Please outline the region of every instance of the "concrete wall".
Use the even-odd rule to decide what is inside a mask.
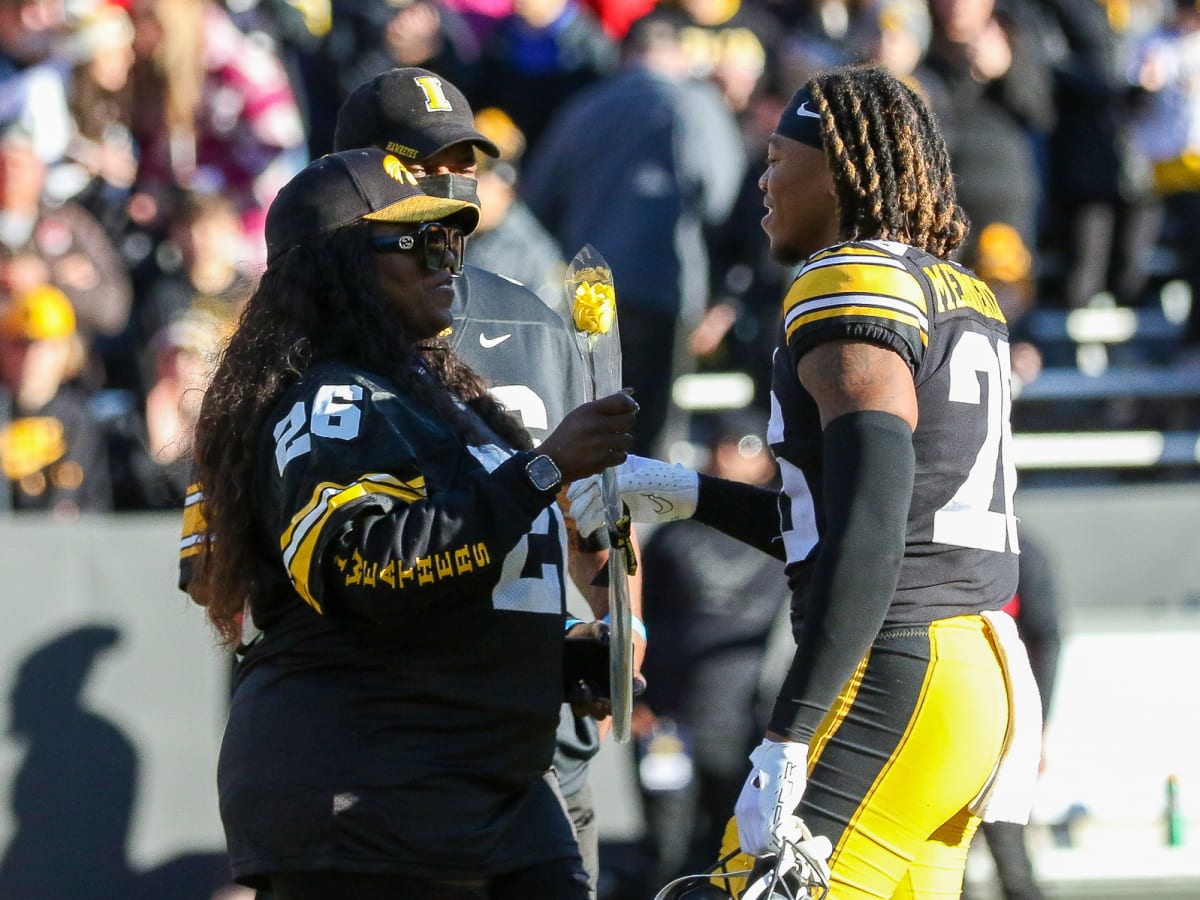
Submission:
[[[227,669],[199,610],[175,586],[178,519],[130,516],[64,524],[35,518],[0,523],[0,591],[4,612],[0,642],[0,849],[0,896],[14,900],[66,898],[207,897],[223,879],[222,834],[214,798],[216,754],[224,718]]]
[[[0,522],[0,597],[6,614],[0,632],[0,898],[208,897],[224,877],[214,783],[229,672],[201,613],[175,586],[177,519],[173,516],[129,516],[65,523],[29,518]],[[1165,776],[1178,774],[1187,818],[1200,821],[1200,712],[1194,694],[1200,679],[1200,484],[1028,491],[1018,499],[1024,526],[1044,539],[1057,563],[1068,627],[1037,814],[1046,866],[1056,858],[1048,826],[1077,807],[1074,841],[1095,861],[1087,871],[1124,867],[1159,852]],[[594,767],[592,779],[604,839],[616,842],[635,840],[641,831],[628,745],[609,744]],[[1179,877],[1200,876],[1200,855],[1191,851]],[[1062,866],[1078,866],[1079,852],[1069,851]]]

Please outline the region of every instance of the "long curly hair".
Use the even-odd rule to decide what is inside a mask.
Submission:
[[[887,236],[946,259],[966,237],[969,221],[957,201],[955,182],[944,140],[923,98],[881,66],[847,66],[815,75],[807,84],[821,117],[822,137],[837,188],[840,239],[849,240]]]
[[[460,400],[514,448],[528,449],[532,443],[520,423],[491,397],[484,382],[439,339],[416,342],[406,332],[396,309],[378,296],[374,255],[368,242],[368,225],[357,223],[311,239],[272,262],[242,312],[236,328],[221,355],[201,406],[195,441],[196,476],[202,488],[206,535],[190,591],[206,608],[209,619],[224,642],[235,647],[240,637],[239,616],[258,588],[257,562],[263,549],[256,525],[252,487],[257,467],[260,435],[266,418],[283,393],[316,362],[333,359],[351,363],[388,380],[417,403],[430,409],[466,440],[480,437],[472,416],[455,402]],[[436,377],[429,379],[418,376],[417,362]]]

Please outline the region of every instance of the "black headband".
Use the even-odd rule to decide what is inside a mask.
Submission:
[[[802,88],[796,92],[781,116],[776,129],[777,134],[817,149],[823,149],[821,129],[821,118],[814,106],[812,93],[806,88]]]

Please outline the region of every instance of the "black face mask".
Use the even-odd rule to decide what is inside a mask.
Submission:
[[[475,205],[479,204],[476,181],[471,177],[455,174],[424,175],[417,179],[422,191],[431,196],[442,198],[469,202]]]

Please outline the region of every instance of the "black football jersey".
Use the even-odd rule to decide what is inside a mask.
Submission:
[[[455,282],[452,331],[448,341],[455,353],[488,382],[492,395],[509,410],[518,414],[536,444],[541,442],[568,412],[588,399],[588,383],[583,361],[569,326],[531,291],[503,276],[469,265]],[[187,492],[180,547],[180,589],[186,590],[203,541],[202,488],[192,483]]]
[[[569,411],[589,399],[586,371],[570,327],[531,291],[504,277],[469,265],[455,284],[452,333],[448,342],[457,355],[490,384],[492,394],[509,410],[518,413],[536,443],[540,443]]]
[[[222,761],[221,801],[232,830],[229,849],[247,870],[274,865],[289,851],[298,859],[319,859],[329,847],[336,856],[412,862],[421,871],[453,863],[469,871],[493,871],[525,808],[517,799],[549,768],[561,702],[565,527],[556,504],[528,483],[523,457],[496,445],[469,446],[424,408],[379,378],[343,363],[317,365],[283,396],[265,425],[254,492],[261,539],[259,586],[250,606],[264,635],[248,649],[239,668]],[[275,838],[282,809],[288,810],[287,835]],[[338,798],[348,793],[356,799],[341,809]]]
[[[535,444],[540,444],[570,410],[590,399],[590,387],[582,357],[570,326],[531,291],[503,276],[467,264],[461,277],[455,280],[452,333],[448,341],[458,356],[489,383],[492,395],[511,411],[519,414]],[[569,795],[584,786],[587,761],[599,751],[599,736],[595,721],[589,717],[575,718],[569,706],[563,705],[554,766],[564,793]]]
[[[822,431],[816,403],[799,382],[796,367],[804,353],[822,341],[841,339],[867,340],[891,348],[905,360],[914,375],[919,419],[913,438],[916,461],[915,486],[907,523],[906,550],[895,595],[885,625],[911,623],[998,608],[1011,598],[1016,587],[1018,542],[1013,502],[1016,483],[1010,420],[1010,358],[1006,323],[990,289],[967,269],[900,243],[876,240],[835,245],[810,257],[798,273],[783,302],[780,343],[775,353],[769,440],[782,469],[781,528],[790,566],[807,560],[818,550],[824,521],[822,501]]]

